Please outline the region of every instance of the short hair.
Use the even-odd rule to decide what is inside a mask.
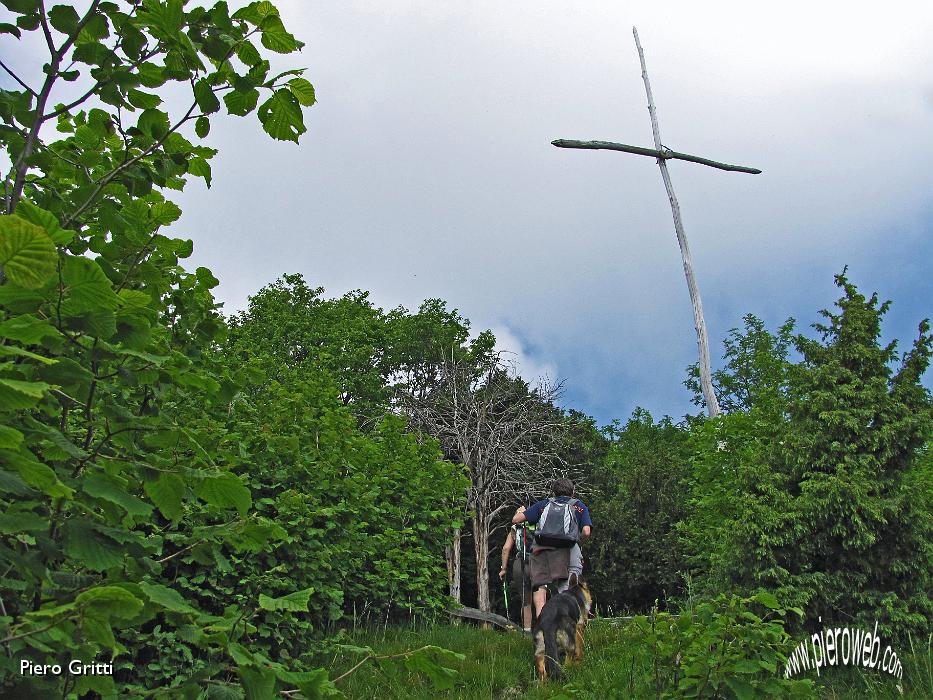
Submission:
[[[574,492],[574,486],[572,480],[565,478],[555,480],[552,484],[551,489],[555,496],[572,496]]]

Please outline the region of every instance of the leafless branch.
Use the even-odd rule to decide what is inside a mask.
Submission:
[[[0,66],[5,71],[20,85],[28,92],[34,97],[37,97],[37,93],[31,88],[21,79],[5,64],[0,59]]]
[[[562,391],[561,383],[542,382],[537,388],[532,388],[518,376],[515,366],[499,354],[483,366],[446,358],[439,366],[437,382],[429,390],[408,396],[402,408],[415,429],[438,440],[446,457],[467,467],[470,483],[464,498],[473,528],[480,610],[489,610],[487,563],[489,538],[497,516],[511,505],[547,494],[552,480],[574,470],[560,458],[566,426],[565,416],[555,404]]]

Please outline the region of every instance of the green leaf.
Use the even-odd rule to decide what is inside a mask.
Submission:
[[[23,357],[35,360],[48,365],[55,364],[58,360],[42,356],[14,345],[0,345],[0,357]]]
[[[152,506],[129,493],[118,483],[102,474],[91,474],[84,479],[83,489],[88,495],[108,501],[117,505],[126,510],[128,514],[147,518],[152,513]]]
[[[187,602],[183,596],[176,590],[163,585],[146,582],[140,582],[140,587],[152,602],[167,610],[174,612],[195,614],[199,611]]]
[[[108,620],[95,617],[86,617],[81,624],[81,630],[85,639],[98,644],[104,648],[111,649],[116,649],[117,645],[112,628]]]
[[[162,103],[162,99],[157,95],[143,92],[134,88],[128,91],[127,98],[132,105],[141,109],[153,109],[157,107]]]
[[[141,113],[137,123],[137,128],[145,134],[154,140],[160,139],[166,135],[169,129],[169,118],[167,114],[157,109],[146,109]]]
[[[23,433],[16,429],[10,426],[0,425],[0,449],[16,449],[22,444],[24,437]]]
[[[453,669],[445,667],[436,661],[434,657],[438,656],[442,659],[458,658],[462,660],[464,656],[436,646],[426,646],[413,652],[405,658],[405,666],[408,670],[420,673],[427,676],[436,690],[448,690],[453,688],[457,677],[457,672]]]
[[[775,595],[767,591],[761,591],[752,598],[766,607],[772,610],[780,609],[780,604]]]
[[[70,519],[67,524],[65,531],[65,551],[68,556],[91,571],[104,571],[122,565],[124,553],[123,548],[109,538],[97,533],[89,523],[83,520]]]
[[[37,422],[37,426],[42,425],[41,429],[44,438],[48,440],[53,445],[69,456],[75,459],[82,459],[87,457],[87,452],[76,445],[55,427],[47,425],[43,425]]]
[[[31,15],[27,15],[21,16],[16,19],[16,26],[23,29],[30,31],[37,29],[39,25],[40,21],[38,14],[33,14]]]
[[[277,598],[272,598],[260,593],[258,601],[261,608],[268,611],[278,611],[307,612],[310,597],[314,590],[313,588],[308,588]]]
[[[0,23],[0,34],[11,34],[15,35],[19,40],[22,36],[19,28],[12,24],[6,23]]]
[[[38,373],[42,379],[52,384],[60,386],[64,392],[73,396],[86,393],[94,376],[89,370],[68,357],[60,357],[57,363],[53,365],[40,367]]]
[[[90,336],[106,340],[114,335],[117,329],[116,324],[116,316],[114,312],[103,310],[102,311],[88,312],[77,316],[72,313],[65,314],[72,317],[69,321],[68,326],[73,329],[80,331]]]
[[[0,285],[0,304],[15,313],[30,313],[36,311],[46,299],[46,295],[40,292],[31,290],[24,289],[12,284]]]
[[[118,354],[137,358],[149,363],[157,365],[161,365],[170,358],[169,356],[163,355],[158,355],[128,348],[120,348],[116,350]]]
[[[295,37],[286,30],[281,20],[278,16],[270,15],[263,20],[261,24],[261,42],[263,46],[277,53],[287,54],[295,51],[300,47]]]
[[[301,105],[306,106],[311,106],[316,102],[314,86],[309,81],[303,78],[294,78],[288,81],[289,88]]]
[[[257,105],[259,96],[259,92],[254,87],[244,91],[237,90],[229,92],[224,95],[223,99],[229,114],[239,116],[244,116],[250,113]]]
[[[213,90],[209,82],[205,79],[199,79],[194,86],[194,95],[198,106],[204,114],[209,114],[218,111],[220,107],[220,102]]]
[[[106,16],[102,14],[93,14],[90,18],[83,26],[79,35],[78,39],[80,43],[98,43],[110,35],[108,22]]]
[[[62,229],[56,216],[50,212],[26,200],[21,200],[16,208],[16,214],[27,221],[43,228],[52,241],[58,245],[66,245],[72,241],[77,233],[73,230]]]
[[[80,19],[78,13],[73,7],[65,5],[56,5],[50,9],[48,13],[49,21],[53,28],[69,36],[75,33]]]
[[[730,676],[726,676],[725,682],[735,694],[738,700],[751,700],[756,697],[754,687],[746,680],[740,677]]]
[[[73,490],[62,483],[58,478],[54,470],[36,459],[33,454],[25,450],[18,451],[2,449],[0,453],[0,462],[14,469],[26,483],[38,489],[47,495],[54,498],[63,497],[71,497]]]
[[[758,662],[748,659],[740,659],[732,667],[736,673],[749,674],[757,674],[760,669]]]
[[[164,75],[164,71],[162,67],[152,63],[144,63],[136,68],[136,73],[139,78],[142,85],[149,88],[154,88],[159,87],[165,83],[166,79]]]
[[[195,133],[200,138],[205,138],[209,134],[210,128],[210,122],[208,118],[203,116],[197,118],[195,125]]]
[[[235,507],[241,516],[245,515],[252,503],[250,490],[233,473],[225,472],[216,476],[206,477],[198,486],[196,490],[197,495],[209,504],[224,508]]]
[[[237,44],[236,51],[237,57],[246,65],[251,67],[259,63],[262,59],[257,49],[247,39]]]
[[[113,618],[122,619],[132,618],[142,610],[145,603],[124,588],[112,585],[100,585],[92,588],[79,594],[75,599],[77,605],[85,609],[85,614],[97,618],[108,620]]]
[[[288,533],[283,528],[272,521],[264,520],[248,521],[239,526],[224,533],[224,540],[240,551],[247,551],[258,552],[266,548],[270,541],[286,539]]]
[[[253,2],[237,11],[231,16],[235,19],[244,19],[254,24],[259,24],[262,20],[271,15],[278,16],[278,10],[272,3],[267,0]]]
[[[143,489],[165,518],[172,521],[177,521],[181,516],[183,512],[182,504],[185,493],[185,484],[177,474],[165,473],[155,480],[146,482]]]
[[[119,299],[113,290],[110,280],[95,261],[82,256],[70,256],[65,259],[62,276],[65,286],[65,302],[62,310],[70,315],[103,310],[115,310],[119,303]]]
[[[37,532],[48,531],[50,524],[48,517],[31,512],[17,512],[0,514],[0,533],[5,534],[11,534],[27,532]]]
[[[56,271],[58,255],[54,242],[42,228],[16,215],[0,215],[0,265],[10,281],[19,286],[31,289],[43,286]]]
[[[51,387],[43,382],[33,382],[0,378],[0,407],[16,410],[31,408],[37,404]]]
[[[296,98],[289,89],[281,89],[275,91],[271,97],[259,107],[258,115],[265,131],[275,139],[293,141],[297,143],[300,135],[306,131],[303,122],[301,108]]]
[[[188,173],[194,176],[203,177],[208,188],[210,188],[211,182],[211,169],[210,165],[205,159],[196,157],[188,161]]]
[[[0,493],[7,493],[19,496],[39,495],[24,482],[17,474],[4,470],[0,470]]]
[[[239,684],[234,684],[222,683],[218,681],[213,681],[207,688],[207,700],[243,700],[244,696],[242,688]]]
[[[245,693],[245,700],[273,700],[276,698],[275,687],[276,677],[272,670],[241,666],[236,669],[239,676]]]
[[[28,314],[22,314],[0,323],[0,337],[30,345],[39,344],[45,337],[61,337],[60,331],[48,322]]]
[[[275,675],[284,683],[298,687],[304,697],[308,699],[318,699],[342,696],[334,683],[330,680],[326,669],[320,668],[304,672],[294,672],[283,669],[274,668]]]
[[[168,201],[156,202],[151,205],[149,212],[149,219],[161,226],[165,226],[179,219],[182,213],[181,209],[173,202]]]
[[[235,642],[229,644],[227,650],[234,662],[241,666],[247,666],[255,664],[256,660],[254,654],[241,644]]]

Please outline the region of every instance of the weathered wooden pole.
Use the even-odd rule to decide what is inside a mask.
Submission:
[[[714,417],[720,413],[720,408],[712,385],[708,338],[701,298],[693,270],[693,262],[684,230],[679,204],[673,189],[665,158],[659,157],[657,161],[671,206],[676,234],[682,256],[684,271],[693,308],[699,353],[699,366],[702,392],[706,403],[709,416]],[[643,49],[639,40],[637,28],[633,27],[633,33],[639,58],[648,101],[648,107],[656,151],[661,151],[663,148],[660,136],[657,115],[646,66]]]
[[[684,230],[679,204],[673,189],[666,161],[672,159],[688,161],[727,171],[760,174],[762,170],[746,166],[733,165],[698,156],[673,151],[663,146],[660,136],[657,115],[649,80],[643,51],[636,28],[632,27],[646,90],[655,148],[653,149],[606,141],[586,141],[559,139],[552,141],[552,145],[563,148],[613,150],[656,158],[671,206],[676,234],[681,252],[688,289],[693,307],[697,337],[701,386],[709,416],[714,417],[720,413],[720,408],[712,385],[708,338],[701,300],[693,269],[693,262]]]

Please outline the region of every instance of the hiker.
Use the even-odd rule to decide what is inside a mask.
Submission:
[[[510,530],[502,549],[501,568],[499,572],[499,578],[504,581],[507,570],[508,560],[513,547],[517,550],[512,567],[512,586],[521,601],[523,631],[530,632],[531,628],[531,613],[532,598],[530,556],[534,543],[534,534],[527,523],[519,525],[513,525]],[[523,514],[526,508],[523,504],[516,509],[515,515]]]
[[[536,615],[539,615],[547,599],[546,585],[558,581],[558,591],[562,592],[568,588],[571,577],[580,578],[583,564],[582,553],[579,542],[591,536],[592,523],[588,507],[581,501],[573,497],[574,486],[571,480],[563,478],[553,481],[552,488],[553,497],[536,502],[522,513],[516,512],[512,519],[513,525],[525,522],[537,523],[536,539],[531,558],[531,582]]]

